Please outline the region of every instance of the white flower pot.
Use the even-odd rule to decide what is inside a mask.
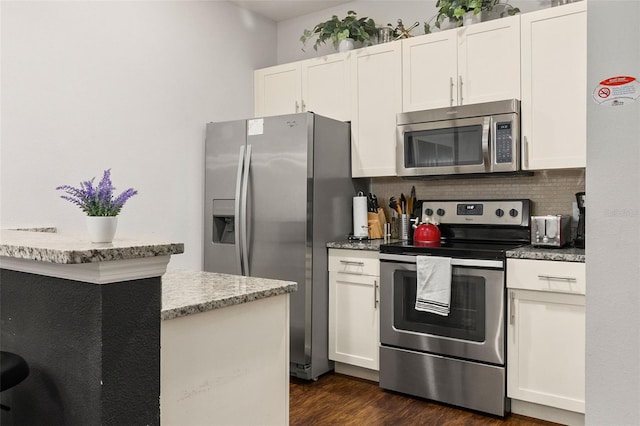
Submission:
[[[354,49],[354,40],[351,38],[347,38],[345,39],[340,41],[339,45],[338,46],[338,51],[341,52],[349,51]]]
[[[112,242],[117,228],[117,216],[86,216],[87,228],[91,243],[108,243]]]
[[[463,15],[463,26],[467,26],[472,25],[472,24],[481,22],[482,17],[481,14],[482,13],[474,14],[474,12],[468,12]]]

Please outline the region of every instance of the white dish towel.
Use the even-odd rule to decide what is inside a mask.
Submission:
[[[448,316],[450,311],[451,289],[451,258],[430,256],[417,256],[417,289],[415,310],[428,312],[444,316]]]

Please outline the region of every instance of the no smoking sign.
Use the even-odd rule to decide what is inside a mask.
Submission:
[[[593,92],[593,97],[596,103],[611,106],[617,106],[624,105],[625,101],[636,101],[640,96],[640,84],[634,77],[626,76],[617,76],[615,77],[608,78],[600,82]]]

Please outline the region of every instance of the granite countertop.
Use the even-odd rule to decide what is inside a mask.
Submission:
[[[507,258],[542,260],[574,262],[579,262],[583,263],[586,261],[584,249],[570,247],[566,248],[545,248],[528,245],[512,250],[507,251],[506,254]]]
[[[135,239],[117,238],[111,243],[92,243],[87,239],[62,234],[54,232],[29,232],[25,230],[0,230],[0,256],[18,259],[25,259],[60,264],[74,264],[89,263],[179,254],[184,252],[184,244],[148,239]]]
[[[297,284],[294,282],[198,271],[168,270],[162,277],[162,306],[161,319],[166,320],[192,314],[244,303],[297,291]]]
[[[372,240],[345,240],[327,243],[327,248],[344,249],[358,250],[371,251],[379,251],[381,244],[385,244],[400,241],[396,239],[387,240],[381,239],[376,239]]]

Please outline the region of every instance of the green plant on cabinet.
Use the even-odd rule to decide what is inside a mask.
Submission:
[[[341,20],[334,14],[331,19],[318,24],[311,30],[305,29],[300,39],[304,46],[312,37],[317,37],[313,46],[314,50],[317,50],[319,45],[324,44],[330,41],[337,50],[340,41],[350,38],[358,42],[367,43],[371,43],[373,37],[377,35],[377,28],[374,20],[368,17],[358,18],[356,12],[348,11],[347,16]]]
[[[443,22],[447,19],[456,26],[461,26],[463,22],[463,16],[467,13],[472,12],[474,16],[484,11],[491,12],[497,6],[503,6],[504,10],[500,13],[500,17],[511,16],[520,12],[519,8],[511,6],[508,1],[496,0],[438,0],[436,4],[438,11],[429,21],[425,22],[424,27],[425,34],[431,33],[431,23],[435,18],[434,27],[440,29]]]

